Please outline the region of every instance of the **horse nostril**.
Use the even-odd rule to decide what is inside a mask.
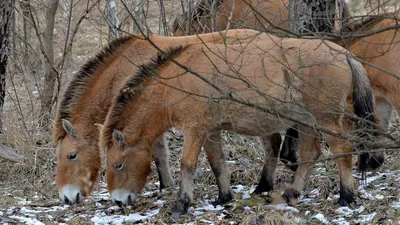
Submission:
[[[128,198],[128,204],[131,205],[132,205],[131,199],[131,195],[129,195]]]
[[[77,204],[79,202],[80,194],[81,193],[77,193],[76,200]]]
[[[118,200],[113,201],[120,207],[122,207],[122,202]]]
[[[72,204],[72,203],[65,195],[64,197],[64,202],[67,204]]]

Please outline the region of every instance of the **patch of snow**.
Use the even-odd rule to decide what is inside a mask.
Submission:
[[[211,224],[215,224],[213,222],[205,219],[201,219],[200,222]]]
[[[255,190],[255,186],[252,186],[249,191],[249,193],[253,193]]]
[[[289,206],[286,204],[278,204],[276,205],[267,205],[264,207],[269,208],[274,208],[278,210],[286,211],[290,211],[298,213],[300,211],[297,208]]]
[[[220,220],[224,220],[223,219],[226,215],[223,213],[222,213],[216,217]]]
[[[249,193],[251,192],[247,191],[245,193],[244,191],[244,195],[243,193],[242,199],[250,199],[251,197],[251,195]]]
[[[299,202],[304,203],[309,203],[313,201],[314,201],[314,199],[308,198],[302,198],[304,199],[300,199]]]
[[[365,209],[365,207],[363,206],[358,207],[360,208],[353,210],[356,211],[358,213],[360,213],[364,211]]]
[[[17,204],[20,205],[28,205],[32,203],[33,202],[22,198],[17,197],[15,198],[19,200]]]
[[[373,194],[368,191],[364,189],[360,189],[359,191],[362,195],[360,196],[366,199],[373,200],[375,199],[373,195]]]
[[[311,217],[315,219],[316,219],[325,224],[329,223],[328,222],[325,218],[323,214],[319,213],[313,216]]]
[[[251,209],[251,207],[247,206],[245,206],[244,209],[244,211],[250,211]]]
[[[0,216],[3,216],[4,214],[4,213],[0,211]]]
[[[348,207],[340,207],[335,211],[338,215],[339,214],[346,216],[350,216],[352,215],[354,211]]]
[[[9,218],[16,219],[26,224],[27,225],[45,225],[45,224],[41,222],[34,218],[29,218],[18,216],[9,216]]]
[[[165,202],[164,200],[156,200],[158,201],[154,202],[154,204],[162,206]]]
[[[334,219],[331,221],[333,224],[342,225],[347,225],[351,224],[348,222],[343,218],[336,218],[338,219]]]
[[[356,219],[353,221],[356,223],[365,223],[372,222],[373,218],[374,218],[376,214],[374,211],[374,213],[366,215],[361,215]]]
[[[195,210],[199,211],[197,210],[213,211],[219,211],[223,209],[224,209],[224,207],[220,205],[218,205],[214,207],[213,205],[209,204],[206,205],[195,209]]]
[[[194,211],[192,214],[196,216],[199,216],[204,214],[204,212],[200,211]]]
[[[396,209],[400,209],[400,202],[397,202],[393,204],[395,205],[391,206]]]
[[[144,197],[153,195],[155,192],[156,191],[148,191],[143,193],[140,195],[144,196]]]
[[[363,189],[371,183],[377,180],[394,174],[390,171],[386,173],[377,172],[377,175],[370,177],[368,177],[368,175],[369,175],[373,174],[371,172],[367,172],[367,176],[367,177],[365,181],[361,182],[359,186],[359,190]],[[361,177],[358,173],[358,178],[362,178]]]
[[[159,209],[155,209],[145,213],[145,215],[141,215],[138,213],[134,213],[127,215],[129,216],[122,215],[118,215],[106,216],[104,212],[98,213],[92,218],[91,217],[91,222],[92,222],[97,225],[110,224],[122,224],[126,222],[135,222],[150,218],[159,213]]]
[[[375,199],[380,200],[384,199],[386,197],[382,196],[384,195],[379,194],[375,195]]]
[[[242,185],[236,185],[238,186],[233,186],[233,191],[237,193],[242,192],[244,190],[244,186]]]
[[[313,189],[313,190],[309,192],[309,196],[313,197],[316,196],[320,194],[320,191],[317,189]]]

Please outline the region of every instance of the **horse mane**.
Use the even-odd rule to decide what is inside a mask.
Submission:
[[[364,31],[368,29],[386,19],[399,20],[400,14],[400,10],[397,10],[397,11],[386,14],[372,15],[365,16],[361,19],[355,20],[350,17],[349,18],[345,18],[346,22],[343,26],[342,29],[342,33],[345,32],[357,32]]]
[[[72,110],[79,98],[83,96],[89,88],[87,84],[93,78],[96,73],[97,69],[102,65],[122,46],[126,43],[135,38],[134,36],[123,36],[112,41],[109,45],[105,47],[98,53],[84,64],[79,71],[73,78],[70,82],[64,94],[64,96],[58,107],[56,118],[53,130],[53,141],[55,144],[58,140],[66,135],[66,133],[61,123],[62,118],[68,120],[72,118]]]
[[[122,123],[120,123],[122,116],[128,109],[128,105],[138,99],[143,91],[143,87],[144,87],[153,79],[158,77],[158,72],[162,66],[183,51],[187,47],[181,46],[170,47],[170,48],[162,53],[160,52],[155,56],[147,63],[140,66],[135,74],[128,80],[120,90],[119,95],[114,98],[107,120],[108,121],[105,125],[103,129],[103,133],[100,138],[101,142],[101,146],[105,147],[108,146],[111,141],[111,136],[114,129],[122,130]]]

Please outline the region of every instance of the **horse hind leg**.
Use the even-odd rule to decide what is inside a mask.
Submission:
[[[209,134],[205,139],[203,145],[205,151],[209,162],[216,179],[217,184],[219,189],[219,195],[217,200],[212,204],[217,205],[221,205],[230,201],[234,198],[232,192],[230,184],[231,172],[227,167],[225,163],[224,152],[223,154],[221,139],[221,131],[217,131],[217,132]]]
[[[164,134],[163,136],[157,138],[155,142],[153,143],[152,148],[152,155],[156,165],[160,183],[160,191],[164,188],[172,187],[176,185],[171,175],[169,166],[168,153],[168,149],[165,138],[166,138]]]
[[[347,206],[351,203],[355,201],[355,195],[353,191],[354,187],[352,173],[352,153],[351,155],[352,148],[348,140],[346,140],[330,135],[326,135],[326,139],[333,153],[341,156],[336,158],[339,169],[340,183],[340,193],[339,204],[342,206]],[[338,127],[332,127],[329,129],[342,134],[344,130]]]
[[[276,168],[277,163],[277,159],[279,155],[281,142],[282,142],[282,138],[280,133],[274,133],[274,134],[261,137],[261,143],[265,153],[265,159],[263,169],[260,178],[259,182],[254,192],[255,194],[259,194],[273,190],[274,186],[274,175]]]
[[[384,129],[384,131],[389,131],[390,127],[390,121],[392,117],[395,110],[395,109],[391,103],[386,99],[378,96],[375,100],[376,106],[376,115],[378,119],[379,125],[380,127]],[[384,150],[379,152],[373,153],[372,152],[368,158],[368,162],[367,163],[368,167],[372,169],[376,169],[380,167],[384,162],[385,158],[385,154]],[[382,137],[381,136],[378,142],[379,143],[381,143],[384,147],[387,142],[389,142],[388,138]]]
[[[280,152],[280,161],[284,163],[286,167],[293,171],[296,171],[298,167],[298,158],[297,153],[299,149],[298,132],[295,126],[289,128],[286,133],[283,144],[282,143],[282,148]]]
[[[299,126],[299,145],[300,143],[299,165],[297,170],[293,181],[291,186],[287,187],[282,197],[288,202],[286,203],[291,204],[292,200],[298,198],[305,187],[315,162],[319,157],[321,153],[320,141],[320,137],[319,133],[312,129],[307,127]]]

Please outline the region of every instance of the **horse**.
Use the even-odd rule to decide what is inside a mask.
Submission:
[[[270,0],[266,1],[252,0],[223,0],[217,1],[215,8],[217,9],[214,17],[209,9],[211,4],[205,0],[201,1],[195,6],[191,15],[178,15],[172,23],[172,30],[175,36],[181,36],[191,34],[207,33],[213,31],[242,28],[261,30],[271,32],[278,32],[280,28],[287,28],[289,23],[289,0]],[[192,20],[187,21],[187,17]]]
[[[389,131],[389,122],[392,116],[395,112],[400,113],[400,98],[398,94],[400,90],[400,66],[399,62],[400,54],[400,36],[396,29],[389,29],[382,32],[373,34],[369,36],[360,38],[352,38],[348,40],[342,40],[340,44],[364,61],[365,67],[369,78],[371,82],[376,101],[376,106],[377,110],[376,115],[380,125],[385,131]],[[400,17],[399,11],[392,14],[393,18],[388,18],[381,15],[365,17],[363,20],[352,23],[345,24],[342,33],[344,34],[352,32],[361,33],[370,32],[380,29],[392,26],[396,26]],[[291,134],[285,138],[283,145],[286,153],[286,157],[290,158],[291,163],[296,164],[298,160],[296,156],[298,149],[297,140],[298,142],[298,134],[296,129],[291,128],[287,131]],[[366,160],[369,168],[375,169],[384,163],[385,156],[385,152],[380,152],[371,155],[363,154],[360,160]],[[359,165],[365,165],[364,162]],[[386,140],[383,138],[382,142]]]
[[[138,69],[140,64],[149,62],[151,58],[157,51],[157,47],[165,50],[171,46],[194,43],[225,43],[243,41],[254,31],[233,30],[223,33],[215,33],[173,38],[154,35],[148,38],[140,35],[124,37],[117,39],[86,63],[74,77],[67,88],[57,109],[55,122],[53,126],[53,141],[57,146],[57,183],[60,199],[69,205],[80,201],[83,197],[90,194],[98,180],[98,176],[101,165],[100,151],[98,147],[99,130],[105,119],[113,98],[117,94],[125,80]],[[160,189],[175,185],[170,173],[167,154],[165,148],[164,139],[161,137],[155,141],[153,147],[153,157],[156,164],[160,180]]]
[[[326,133],[326,138],[334,153],[343,153],[337,159],[340,172],[340,205],[347,205],[354,201],[351,147],[342,124],[342,119],[346,112],[346,100],[352,95],[354,112],[358,116],[371,122],[375,122],[374,111],[374,101],[371,88],[362,64],[355,60],[344,48],[328,41],[279,38],[265,33],[258,35],[257,39],[245,44],[198,44],[178,46],[155,55],[152,62],[142,65],[140,70],[129,79],[113,102],[100,135],[99,146],[106,150],[107,186],[114,202],[120,205],[132,204],[138,197],[146,182],[151,169],[151,143],[171,127],[180,127],[184,132],[184,150],[181,162],[181,179],[178,197],[172,209],[172,217],[176,218],[185,213],[193,198],[193,176],[201,147],[207,142],[212,142],[221,130],[230,130],[240,134],[259,136],[268,136],[297,124],[300,130],[300,158],[306,162],[300,165],[296,175],[301,178],[308,177],[313,165],[321,150],[319,145],[320,137],[317,128],[323,129]],[[304,189],[305,183],[303,179],[296,179],[294,185],[295,191],[289,188],[285,192],[286,196]]]

